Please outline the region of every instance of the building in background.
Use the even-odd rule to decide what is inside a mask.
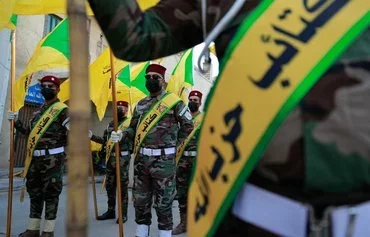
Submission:
[[[51,15],[27,16],[19,16],[16,31],[16,79],[21,75],[40,40],[55,28],[54,27],[66,16],[50,14]],[[3,29],[0,33],[0,155],[0,168],[8,167],[9,151],[9,134],[10,130],[7,118],[7,112],[10,106],[10,79],[9,75],[10,69],[10,42],[11,32],[7,29]],[[101,31],[94,18],[90,18],[88,21],[89,42],[85,42],[89,45],[89,62],[92,63],[103,51],[108,45]],[[193,89],[201,90],[206,96],[211,87],[215,75],[212,75],[214,72],[203,75],[195,67],[194,74],[194,85]],[[112,118],[111,102],[108,105],[104,119],[100,122],[95,110],[95,106],[91,103],[92,120],[91,125],[94,133],[101,135],[107,124]],[[167,67],[168,78],[180,59],[181,54],[176,54],[163,59],[161,64]],[[43,71],[32,74],[34,77],[41,78],[42,76],[51,72],[55,75],[61,78],[68,78],[68,72],[53,70],[51,71]],[[30,117],[37,105],[30,105],[19,114],[24,119]],[[18,148],[16,152],[16,166],[22,166],[24,157]],[[26,138],[16,140],[23,143],[20,147],[19,143],[15,145],[24,149]],[[218,62],[215,62],[214,66],[218,67]],[[194,51],[200,50],[198,46]],[[194,53],[194,57],[197,57],[197,53]],[[196,58],[193,63],[196,64]]]

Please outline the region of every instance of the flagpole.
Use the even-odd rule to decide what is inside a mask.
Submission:
[[[88,161],[89,153],[90,140],[88,136],[90,117],[89,83],[88,68],[88,41],[87,22],[85,0],[68,0],[67,5],[67,12],[69,20],[70,37],[70,52],[71,56],[70,65],[70,101],[69,105],[70,125],[70,130],[68,134],[68,152],[69,156],[68,161],[68,186],[67,209],[67,220],[66,227],[67,237],[87,237],[88,219],[88,185],[89,165]]]
[[[120,150],[119,143],[116,143],[115,146],[116,171],[116,179],[117,191],[118,195],[117,196],[118,202],[119,224],[119,237],[124,237],[123,232],[122,213],[122,209],[121,190],[120,169]],[[112,93],[112,107],[113,115],[114,131],[118,130],[117,106],[116,101],[116,76],[114,68],[114,57],[112,52],[110,48],[110,57],[111,71]]]
[[[10,120],[10,148],[9,171],[9,177],[8,198],[7,221],[6,237],[10,237],[11,232],[12,212],[13,189],[13,185],[14,163],[14,120]],[[11,64],[10,79],[11,77],[10,86],[11,87],[10,94],[10,109],[13,113],[14,111],[14,95],[15,73],[15,58],[16,54],[15,43],[15,30],[12,31],[11,52]]]

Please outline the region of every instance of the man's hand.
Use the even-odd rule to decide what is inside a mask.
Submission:
[[[123,135],[121,130],[116,131],[118,132],[114,131],[112,131],[110,138],[112,141],[112,142],[117,143],[122,140]]]
[[[18,119],[18,112],[14,112],[10,111],[8,113],[8,119],[9,121],[14,120],[14,121]]]

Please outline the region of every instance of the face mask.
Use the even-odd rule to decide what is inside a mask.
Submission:
[[[153,79],[147,79],[146,82],[146,87],[150,93],[156,93],[160,91],[162,89],[160,84],[159,80]]]
[[[55,98],[56,94],[56,91],[54,89],[48,88],[42,88],[41,91],[42,96],[44,97],[46,101],[50,100],[54,98]]]
[[[119,120],[121,120],[125,118],[126,116],[123,110],[119,109],[117,112],[117,116]]]
[[[195,102],[192,101],[188,103],[189,110],[192,112],[194,112],[198,111],[199,107],[199,105]]]

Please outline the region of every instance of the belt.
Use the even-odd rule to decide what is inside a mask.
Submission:
[[[275,234],[288,237],[305,237],[307,233],[308,214],[309,208],[303,204],[268,191],[251,184],[245,184],[241,192],[239,193],[232,210],[234,215],[243,220]]]
[[[59,148],[48,149],[34,150],[33,152],[33,156],[38,157],[48,155],[52,155],[59,154],[64,152],[64,147],[57,147]]]
[[[331,211],[331,217],[332,229],[333,237],[351,236],[356,237],[369,236],[370,230],[370,200],[361,204],[356,205],[352,206],[343,206],[335,208],[331,208],[330,213]]]
[[[176,152],[176,148],[174,147],[170,147],[172,148],[153,149],[147,148],[140,148],[139,153],[148,156],[159,156],[163,153],[162,152],[166,155],[175,154]]]
[[[125,156],[129,155],[129,152],[127,151],[121,151],[120,154],[121,156]],[[112,151],[111,156],[115,156],[115,152],[113,152]]]
[[[314,213],[313,209],[310,205],[302,203],[268,191],[251,184],[245,184],[234,203],[232,211],[235,216],[247,222],[280,236],[293,237],[307,237],[307,231],[308,223],[310,223],[310,228],[311,234],[316,234],[316,236],[322,236],[317,234],[324,233],[332,233],[332,237],[340,237],[347,236],[358,237],[367,236],[370,232],[370,227],[369,223],[370,217],[370,201],[365,202],[354,206],[331,207],[326,209],[323,219],[319,223],[314,217]]]
[[[186,156],[193,157],[197,156],[197,152],[195,151],[184,151],[183,155]]]

